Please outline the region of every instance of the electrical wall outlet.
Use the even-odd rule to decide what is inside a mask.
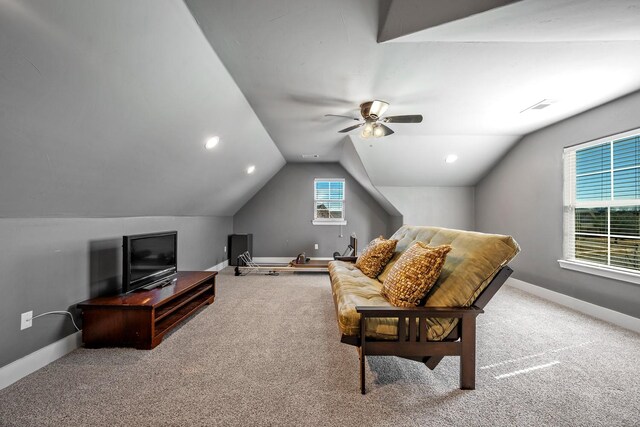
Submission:
[[[31,327],[32,325],[33,311],[29,311],[21,314],[21,324],[20,329],[23,330]]]
[[[314,246],[315,250],[318,250],[319,248],[319,246],[316,242]]]

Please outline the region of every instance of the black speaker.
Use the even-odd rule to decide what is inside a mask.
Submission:
[[[248,251],[253,258],[253,251],[252,246],[253,234],[233,234],[228,236],[229,265],[235,266],[239,265],[238,263],[238,256],[243,253]],[[240,265],[245,265],[241,260]]]

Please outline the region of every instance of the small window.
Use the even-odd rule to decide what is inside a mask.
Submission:
[[[324,179],[318,178],[314,180],[314,213],[313,224],[318,225],[346,225],[345,212],[345,179]]]
[[[564,152],[564,261],[640,276],[640,129],[591,142],[566,148]]]

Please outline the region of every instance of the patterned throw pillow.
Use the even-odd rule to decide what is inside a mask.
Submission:
[[[421,242],[417,242],[402,254],[390,271],[383,284],[382,295],[390,301],[392,305],[403,307],[416,307],[439,278],[447,253],[451,250],[451,246],[445,245],[434,247],[430,247]]]
[[[397,242],[397,240],[388,240],[380,236],[370,242],[361,255],[357,259],[355,266],[363,272],[367,276],[374,279],[381,273],[385,266],[393,256]]]

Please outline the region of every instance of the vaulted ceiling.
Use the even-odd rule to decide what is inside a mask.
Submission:
[[[637,0],[598,1],[594,0],[527,0],[518,2],[499,0],[398,0],[386,3],[367,0],[229,1],[186,0],[196,20],[288,161],[302,161],[301,154],[318,154],[323,161],[341,161],[343,144],[353,144],[375,186],[449,186],[472,185],[523,135],[616,98],[640,88],[640,9]],[[358,115],[357,105],[372,98],[390,102],[388,114],[423,114],[422,124],[393,124],[394,135],[379,139],[362,139],[356,130],[346,137],[336,132],[354,122],[324,114]],[[557,101],[547,109],[521,112],[545,98]],[[443,161],[449,152],[459,155],[459,161],[451,166]]]
[[[319,154],[313,161],[339,161],[392,213],[397,212],[377,191],[376,186],[473,186],[523,135],[640,89],[640,5],[637,0],[520,0],[404,0],[384,1],[360,0],[149,0],[71,1],[1,0],[0,11],[0,217],[57,216],[232,215],[288,161],[304,161],[302,154]],[[395,134],[381,139],[362,139],[356,131],[346,135],[336,132],[355,122],[325,114],[357,115],[360,102],[374,99],[388,101],[390,115],[423,114],[422,124],[392,124]],[[214,150],[204,151],[204,141],[215,134],[222,139]],[[525,110],[545,98],[554,101],[546,110]],[[460,159],[447,165],[443,157],[454,152]],[[253,175],[245,173],[249,164],[257,166]]]
[[[286,162],[245,98],[205,38],[183,2],[146,0],[73,1],[59,0],[36,1],[9,0],[0,2],[0,217],[194,215],[233,215]],[[214,135],[222,139],[211,152],[204,149],[205,140]],[[249,164],[257,168],[252,175],[245,173]]]

